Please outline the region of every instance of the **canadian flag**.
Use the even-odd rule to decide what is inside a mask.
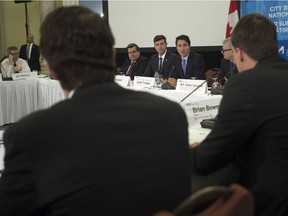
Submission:
[[[232,37],[231,36],[231,32],[232,34],[233,29],[238,21],[239,21],[239,19],[237,7],[236,0],[231,0],[230,3],[229,11],[228,16],[228,21],[226,29],[226,38]]]

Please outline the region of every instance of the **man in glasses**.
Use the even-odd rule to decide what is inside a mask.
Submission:
[[[12,74],[16,73],[25,72],[29,72],[31,71],[29,66],[27,62],[19,57],[19,51],[17,47],[15,46],[11,46],[7,48],[8,57],[2,61],[4,62],[1,63],[1,71],[3,79],[11,79],[12,75]]]
[[[223,86],[224,86],[229,78],[236,74],[238,74],[238,71],[236,65],[235,66],[234,55],[232,49],[231,40],[230,38],[226,38],[222,43],[223,44],[222,51],[223,57],[221,61],[220,71],[218,79],[218,82]]]

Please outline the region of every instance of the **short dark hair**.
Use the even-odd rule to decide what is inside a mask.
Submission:
[[[127,48],[131,48],[135,47],[138,52],[140,49],[138,45],[134,43],[129,43],[131,44],[128,44],[126,48],[129,49]]]
[[[187,42],[190,47],[191,43],[191,42],[188,36],[186,35],[181,35],[177,37],[176,38],[176,39],[175,43],[177,47],[177,44],[178,40],[183,40]]]
[[[40,42],[40,46],[43,56],[47,61],[50,67],[55,73],[63,88],[67,90],[71,90],[80,86],[93,83],[109,82],[114,80],[115,70],[115,65],[114,38],[106,21],[90,9],[79,6],[72,6],[70,7],[61,7],[51,12],[45,19],[40,29],[41,37]]]
[[[278,53],[278,43],[276,33],[276,27],[274,23],[269,19],[263,15],[255,13],[253,13],[245,16],[240,19],[233,30],[232,34],[231,43],[234,48],[239,48],[246,52],[251,58],[258,61],[264,58]]]
[[[153,40],[154,43],[161,40],[164,40],[165,43],[168,43],[166,41],[166,37],[163,35],[156,35]]]

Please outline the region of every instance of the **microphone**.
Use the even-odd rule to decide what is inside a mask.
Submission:
[[[203,82],[193,90],[186,96],[180,101],[183,102],[185,100],[197,90],[207,82],[206,80]]]
[[[170,90],[174,90],[175,88],[175,86],[172,86],[169,82],[168,84],[168,80],[172,74],[174,70],[175,66],[173,65],[171,69],[167,79],[167,83],[164,84],[160,87],[163,89]]]

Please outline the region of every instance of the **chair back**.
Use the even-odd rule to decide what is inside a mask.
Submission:
[[[173,212],[174,215],[179,216],[235,216],[254,216],[254,200],[251,192],[241,186],[237,184],[233,184],[229,187],[225,186],[209,186],[198,191],[193,194],[181,203]]]

